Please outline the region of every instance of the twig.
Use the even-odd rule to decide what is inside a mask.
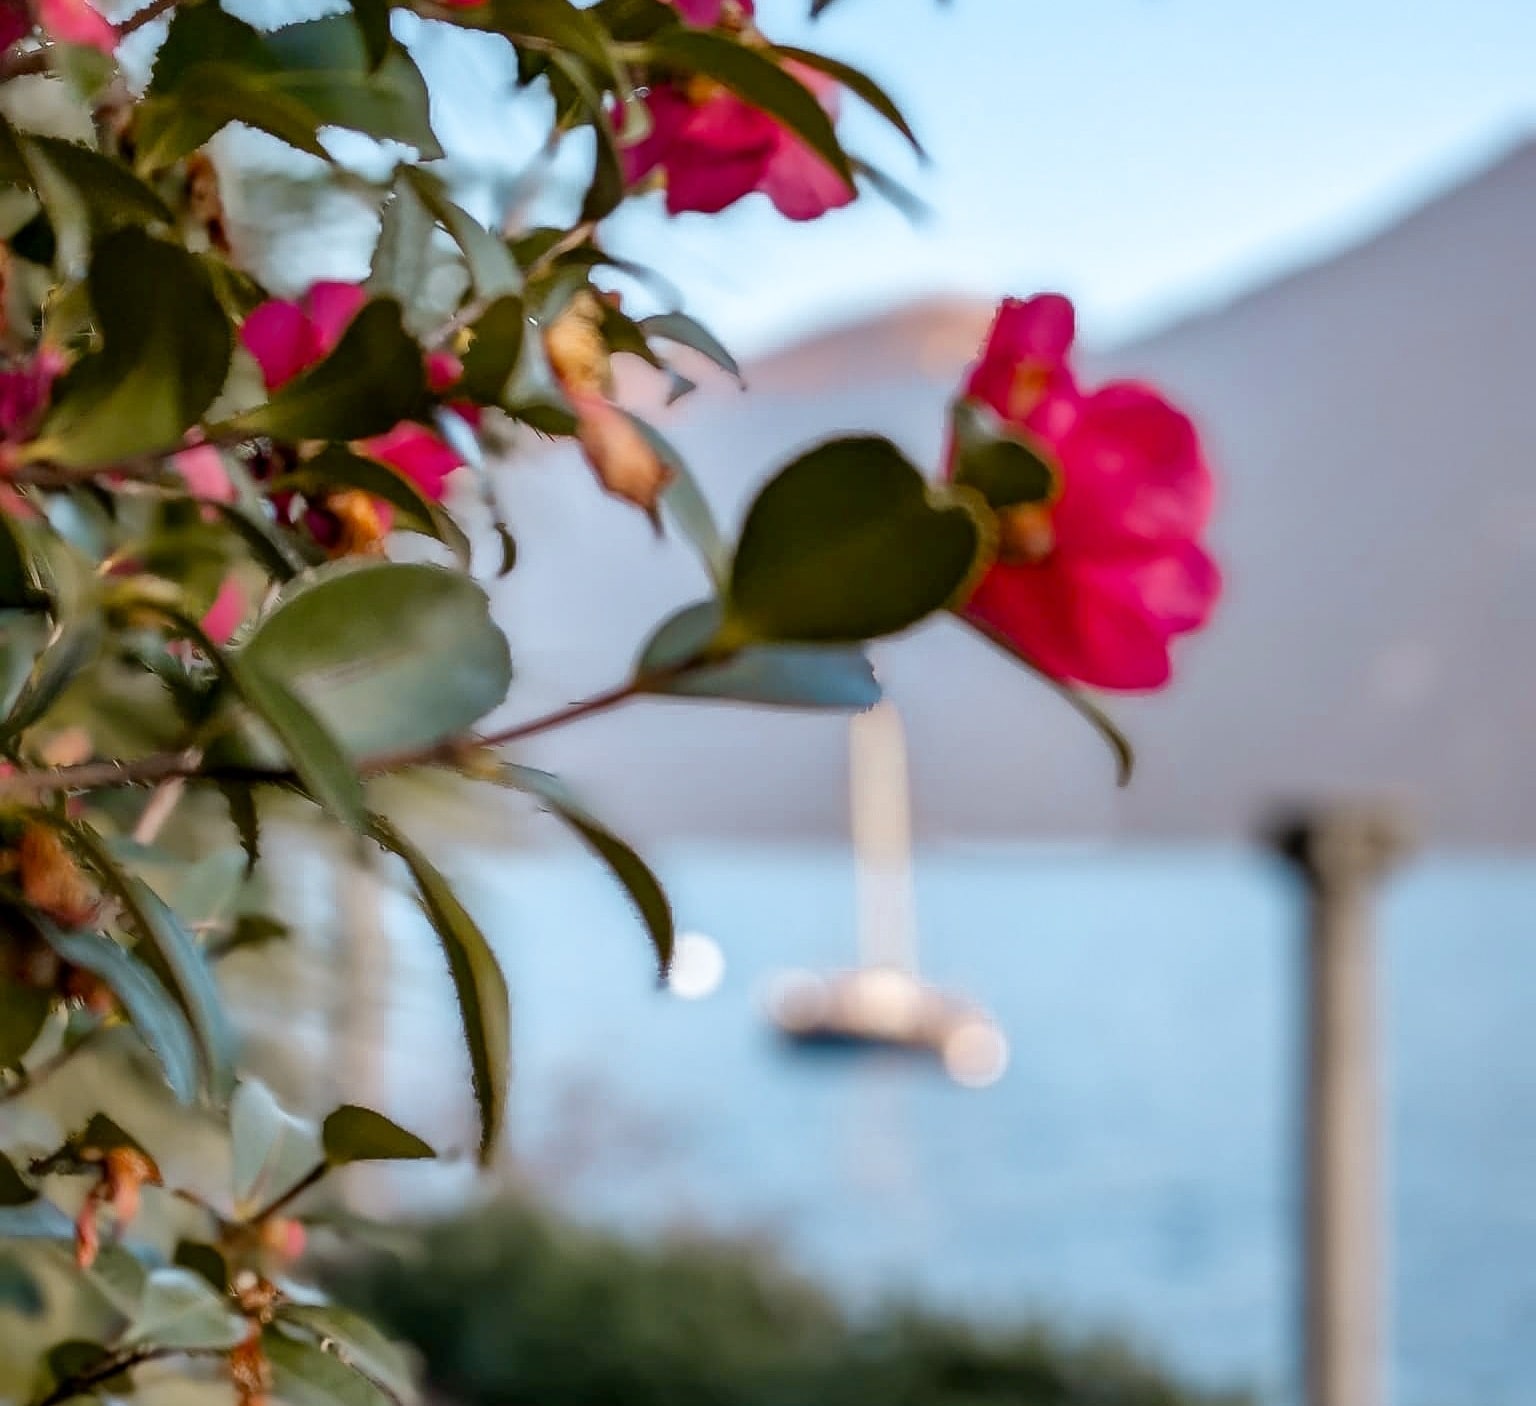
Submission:
[[[176,1357],[223,1356],[225,1351],[218,1349],[165,1347],[138,1348],[115,1354],[89,1368],[61,1380],[45,1395],[33,1402],[31,1406],[56,1406],[123,1373],[150,1362]]]
[[[59,793],[105,790],[194,779],[245,781],[255,784],[295,784],[297,775],[289,769],[231,768],[200,772],[201,751],[195,750],[156,754],[129,761],[94,761],[56,768],[20,770],[0,778],[0,801],[33,800]],[[360,760],[357,768],[362,775],[376,775],[416,765],[460,765],[475,749],[501,746],[531,737],[614,707],[643,694],[655,675],[643,680],[634,680],[562,709],[484,737],[458,738],[426,748],[380,754]]]
[[[321,1162],[315,1166],[290,1188],[273,1199],[258,1211],[246,1218],[243,1223],[247,1225],[259,1225],[275,1215],[320,1181],[331,1169],[330,1162]]]
[[[180,0],[152,0],[149,4],[129,17],[118,26],[119,37],[125,37],[137,31],[174,8]]]

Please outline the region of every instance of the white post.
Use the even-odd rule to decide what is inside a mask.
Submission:
[[[1306,1406],[1384,1406],[1383,1237],[1375,945],[1372,908],[1381,880],[1410,843],[1403,817],[1391,806],[1363,804],[1308,811],[1275,828],[1270,837],[1273,847],[1296,866],[1306,885],[1309,903],[1306,993],[1304,1363]]]

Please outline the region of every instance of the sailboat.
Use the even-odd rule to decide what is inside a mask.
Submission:
[[[850,820],[856,864],[859,966],[825,975],[804,971],[783,973],[768,993],[768,1013],[779,1034],[795,1048],[894,1049],[935,1056],[954,1081],[975,1088],[993,1083],[1006,1069],[1008,1042],[995,1021],[982,1007],[932,986],[919,976],[912,863],[911,804],[904,728],[895,705],[887,700],[850,720]]]

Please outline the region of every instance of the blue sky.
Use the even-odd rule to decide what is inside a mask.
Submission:
[[[853,146],[908,183],[933,209],[919,226],[875,198],[809,226],[787,225],[758,197],[720,218],[664,219],[655,200],[616,221],[609,240],[666,273],[698,314],[744,351],[925,291],[1023,292],[1051,284],[1078,298],[1089,334],[1111,339],[1350,240],[1536,129],[1536,3],[1531,0],[959,0],[840,0],[818,24],[806,20],[804,0],[759,0],[760,22],[773,37],[823,49],[864,66],[899,98],[933,156],[923,169],[868,115],[850,104],[844,128]],[[479,160],[511,147],[508,128],[465,115],[449,142]]]

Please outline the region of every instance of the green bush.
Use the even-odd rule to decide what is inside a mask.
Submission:
[[[409,1250],[353,1262],[334,1272],[335,1292],[420,1351],[431,1386],[466,1406],[939,1406],[1231,1406],[1248,1398],[1189,1390],[1114,1343],[1071,1343],[1036,1325],[984,1328],[913,1308],[895,1308],[855,1320],[823,1291],[753,1244],[692,1236],[643,1245],[573,1223],[527,1201],[507,1201],[419,1229]]]

